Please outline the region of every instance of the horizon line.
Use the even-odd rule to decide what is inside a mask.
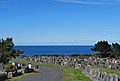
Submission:
[[[38,44],[39,45],[33,44],[35,45],[29,44],[25,45],[13,45],[16,46],[93,46],[93,44],[63,44],[59,45],[61,44],[57,44],[55,45],[56,44],[51,44],[45,45],[47,44],[42,45]]]

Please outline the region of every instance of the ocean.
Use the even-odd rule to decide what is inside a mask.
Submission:
[[[95,52],[91,51],[91,48],[93,48],[93,46],[15,46],[15,49],[22,50],[24,50],[24,53],[20,55],[34,56],[32,55],[65,55],[80,54],[95,54]]]

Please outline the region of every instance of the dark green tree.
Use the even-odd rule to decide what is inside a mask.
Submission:
[[[90,49],[93,51],[97,52],[103,57],[109,56],[107,55],[110,53],[111,49],[111,45],[106,41],[100,41],[96,44],[95,44],[94,48]]]
[[[0,42],[0,63],[5,64],[9,62],[7,61],[9,61],[13,58],[14,58],[20,54],[24,52],[21,50],[15,50],[14,48],[14,44],[12,40],[12,38],[6,38],[8,39],[3,40],[5,39],[1,39]]]
[[[120,44],[116,43],[112,43],[111,50],[111,57],[120,58]]]

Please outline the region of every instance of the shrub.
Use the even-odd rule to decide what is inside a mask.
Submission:
[[[15,71],[16,67],[15,69],[15,65],[9,64],[8,64],[4,66],[4,68],[7,73]]]

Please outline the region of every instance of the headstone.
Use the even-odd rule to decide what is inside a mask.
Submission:
[[[90,75],[94,72],[92,71],[94,70],[90,69]]]
[[[13,61],[12,64],[13,65],[15,66],[15,63]]]
[[[33,68],[32,67],[31,63],[29,63],[28,66],[29,69]]]
[[[37,69],[39,69],[39,66],[37,65],[34,67]]]
[[[108,68],[111,69],[112,65],[111,67],[111,63]]]
[[[115,76],[115,81],[118,81],[118,77],[119,78],[116,74]]]
[[[100,71],[98,69],[98,75],[96,76],[100,77]]]
[[[118,81],[120,81],[120,77],[118,77]]]
[[[20,67],[20,64],[18,64],[18,67]]]
[[[110,76],[110,81],[113,81],[113,75],[112,74],[108,75]]]

